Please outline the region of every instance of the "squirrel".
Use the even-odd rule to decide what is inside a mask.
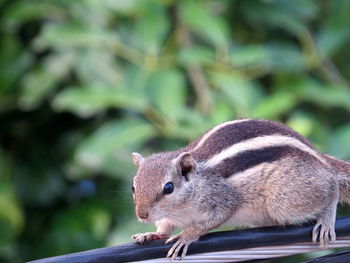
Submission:
[[[283,124],[267,120],[255,119],[240,119],[220,124],[212,128],[186,147],[177,150],[152,154],[145,158],[140,153],[132,153],[133,162],[139,167],[133,182],[132,189],[136,214],[139,221],[149,223],[154,222],[157,229],[153,232],[133,235],[132,239],[141,244],[148,240],[168,238],[165,243],[176,241],[166,255],[173,260],[181,253],[181,259],[186,255],[189,245],[211,230],[221,225],[244,226],[267,226],[300,223],[310,220],[316,220],[312,233],[312,241],[323,247],[336,240],[335,225],[337,201],[350,203],[350,162],[343,161],[317,151],[308,140]],[[170,237],[172,230],[183,227],[184,231]]]

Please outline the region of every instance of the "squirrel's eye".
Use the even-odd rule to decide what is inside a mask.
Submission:
[[[163,194],[171,194],[173,192],[174,188],[174,186],[172,182],[167,182],[164,186],[163,190]]]
[[[135,193],[135,187],[133,186],[131,186],[132,193]]]

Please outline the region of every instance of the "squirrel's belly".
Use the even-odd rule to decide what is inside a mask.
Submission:
[[[277,223],[272,220],[271,219],[268,215],[265,209],[261,208],[253,207],[242,207],[238,209],[237,209],[235,213],[224,223],[224,225],[229,226],[251,226],[249,227],[267,226],[276,225]]]

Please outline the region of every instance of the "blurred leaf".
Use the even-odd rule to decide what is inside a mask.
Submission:
[[[89,87],[70,87],[64,90],[57,95],[53,102],[53,107],[59,111],[65,110],[73,112],[81,117],[89,117],[105,111],[107,109],[113,107],[129,108],[135,110],[143,110],[147,105],[144,98],[140,96],[134,96],[133,94],[129,94],[118,88],[110,88],[98,86],[93,86]]]
[[[130,218],[132,219],[126,218],[128,219],[123,220],[123,223],[113,229],[111,233],[110,237],[108,241],[108,246],[114,246],[123,244],[126,240],[130,239],[130,236],[136,233],[147,232],[151,232],[155,230],[154,226],[150,224],[146,224],[138,222],[136,218]]]
[[[116,34],[98,29],[90,28],[74,24],[46,24],[43,29],[40,37],[36,39],[35,44],[36,49],[44,49],[49,47],[56,48],[70,48],[75,47],[98,48],[105,49],[105,48],[114,44],[117,39]]]
[[[19,204],[16,198],[12,188],[9,184],[3,181],[0,185],[0,247],[11,241],[22,230],[24,223],[24,218]]]
[[[348,124],[339,128],[336,132],[332,134],[332,137],[330,141],[330,154],[338,158],[340,158],[346,160],[350,159],[350,147],[346,147],[349,143],[350,139],[350,125]]]
[[[14,182],[17,192],[21,198],[22,202],[27,205],[34,205],[38,206],[47,207],[53,204],[58,199],[63,195],[66,188],[66,183],[63,179],[61,174],[57,170],[59,169],[56,167],[52,167],[47,163],[42,164],[31,164],[31,166],[25,167],[17,167]],[[33,152],[33,157],[35,154]]]
[[[211,118],[213,122],[212,123],[213,127],[216,124],[235,119],[236,118],[235,113],[230,100],[225,94],[215,94],[216,97],[215,97],[214,101],[218,102],[217,103],[213,109]]]
[[[333,0],[326,4],[327,12],[328,10],[327,16],[324,17],[321,22],[322,26],[326,26],[326,27],[330,25],[336,26],[337,25],[342,25],[346,23],[350,22],[349,12],[350,10],[350,2],[345,0]]]
[[[193,140],[201,134],[205,130],[212,126],[213,126],[211,120],[202,115],[199,111],[196,111],[186,106],[178,109],[178,123],[171,128],[173,129],[169,131],[168,137],[174,139],[178,139],[186,141],[184,142],[189,142]]]
[[[73,112],[82,117],[88,117],[103,112],[109,108],[114,107],[128,109],[142,112],[147,111],[149,104],[149,99],[145,93],[146,86],[150,76],[150,73],[132,64],[131,66],[127,67],[121,79],[115,79],[116,83],[112,84],[108,79],[104,78],[108,85],[106,85],[100,81],[92,81],[91,78],[87,72],[80,72],[90,81],[99,83],[93,86],[69,87],[67,88],[57,95],[53,103],[54,108],[58,110],[68,110]],[[104,73],[95,78],[100,79],[107,73]],[[92,66],[87,69],[93,70]],[[113,72],[108,72],[112,75],[113,75]],[[95,75],[95,73],[91,73],[91,75]]]
[[[98,114],[105,111],[110,108],[120,108],[143,112],[147,110],[150,105],[145,93],[146,84],[149,79],[149,72],[143,71],[139,68],[135,66],[131,66],[126,72],[121,80],[117,79],[114,81],[119,81],[113,85],[104,85],[102,79],[101,81],[91,81],[91,76],[86,76],[89,81],[99,83],[95,85],[89,86],[68,87],[58,94],[53,101],[52,106],[59,111],[70,111],[84,118]],[[111,82],[105,77],[104,80],[107,82]],[[101,75],[95,78],[99,79],[104,75]],[[83,71],[82,74],[90,75],[84,72]],[[108,73],[104,73],[105,76]]]
[[[252,110],[255,105],[259,102],[262,95],[260,89],[251,82],[241,76],[234,74],[229,74],[215,73],[211,75],[212,80],[218,87],[232,102],[237,114],[238,118],[250,116]]]
[[[306,27],[304,23],[315,15],[318,9],[316,4],[311,0],[298,0],[293,2],[286,0],[280,0],[278,1],[244,1],[244,4],[242,8],[243,13],[246,17],[249,22],[254,24],[260,27],[264,25],[277,28],[281,28],[288,31],[293,34],[301,34],[305,31]]]
[[[316,43],[319,49],[321,55],[326,58],[334,55],[340,48],[348,43],[350,38],[350,31],[349,26],[350,20],[350,16],[348,15],[350,11],[350,4],[348,1],[340,0],[335,0],[330,2],[327,8],[329,12],[327,16],[322,19],[322,26],[316,37]]]
[[[176,70],[171,69],[154,72],[151,76],[148,85],[147,92],[151,97],[153,104],[168,118],[175,120],[180,108],[184,107],[186,96],[185,83],[184,78],[180,72]]]
[[[295,95],[291,93],[282,92],[280,93],[275,93],[268,97],[264,99],[261,103],[256,106],[252,114],[252,116],[256,118],[277,119],[278,116],[285,113],[289,111],[296,105],[297,101]]]
[[[74,60],[74,55],[71,53],[63,53],[49,56],[45,61],[43,66],[28,74],[24,77],[23,82],[23,90],[19,102],[20,107],[24,109],[32,109],[37,107],[46,97],[49,94],[56,88],[59,82],[63,78],[67,75],[71,67]]]
[[[41,18],[54,19],[60,20],[64,15],[64,9],[58,5],[55,4],[54,1],[44,1],[46,2],[31,0],[24,1],[13,1],[11,5],[7,8],[7,12],[4,13],[5,17],[5,24],[7,27],[12,28],[26,22]]]
[[[11,88],[21,75],[28,66],[30,61],[30,57],[28,53],[22,50],[19,44],[14,37],[10,35],[2,34],[2,47],[1,45],[2,51],[0,54],[0,68],[2,69],[0,72],[0,95],[10,91]]]
[[[75,154],[75,158],[78,163],[93,170],[98,170],[102,169],[105,159],[108,159],[108,156],[114,156],[115,153],[131,146],[136,147],[155,135],[155,130],[153,126],[146,122],[136,119],[132,119],[128,120],[114,121],[107,122],[99,128],[93,133],[80,143]]]
[[[340,28],[339,27],[331,29],[326,29],[321,32],[320,33],[317,38],[317,45],[319,49],[321,55],[326,58],[332,56],[341,46],[346,44],[350,38],[350,30],[348,27],[344,28]]]
[[[189,48],[185,48],[181,49],[178,56],[180,63],[187,65],[188,64],[196,64],[209,65],[215,61],[215,55],[212,49],[197,45]]]
[[[46,251],[44,252],[46,256],[52,255],[53,253],[64,254],[71,253],[81,249],[86,250],[102,246],[103,244],[102,240],[106,235],[111,223],[111,218],[104,204],[99,201],[92,200],[80,204],[59,212],[57,214],[50,226],[50,230],[45,237],[45,245]]]
[[[138,20],[136,24],[136,28],[137,36],[139,36],[138,43],[145,52],[150,55],[155,56],[159,55],[162,45],[168,33],[169,29],[169,21],[166,16],[165,10],[160,4],[155,1],[147,1],[142,6],[142,16]]]
[[[113,18],[113,13],[111,9],[106,5],[106,1],[101,1],[85,0],[77,2],[75,1],[70,3],[66,0],[66,8],[69,7],[69,15],[79,20],[78,24],[83,25],[87,25],[91,29],[99,29],[104,28],[109,25],[109,21]]]
[[[176,125],[173,125],[167,134],[167,137],[171,139],[181,140],[185,143],[188,143],[194,140],[206,130],[213,126],[213,122],[207,117],[203,116],[200,112],[189,107],[185,106],[178,109],[177,121]]]
[[[138,0],[120,0],[116,1],[112,0],[106,0],[105,3],[107,6],[108,7],[117,12],[119,12],[127,14],[137,10],[138,4],[141,2]]]
[[[300,89],[300,95],[304,100],[312,102],[322,107],[341,107],[345,109],[350,110],[350,103],[349,105],[350,97],[350,91],[345,89],[340,89],[336,87],[323,85],[319,83],[311,81],[308,81],[303,84],[304,86],[299,87]]]
[[[267,45],[269,61],[270,66],[275,73],[282,72],[300,72],[306,69],[306,64],[304,58],[300,49],[296,45],[281,41],[277,43],[271,43]]]
[[[181,19],[183,20],[184,24],[197,33],[213,44],[218,47],[223,47],[227,50],[228,40],[228,29],[226,24],[224,20],[220,17],[211,13],[205,1],[185,0],[187,1],[181,1],[180,8]]]
[[[234,65],[239,66],[248,66],[254,64],[259,64],[266,63],[268,60],[269,55],[266,50],[263,46],[251,45],[249,46],[245,46],[241,48],[237,48],[231,51],[231,60]]]
[[[6,161],[4,152],[3,151],[1,147],[0,148],[0,178],[1,182],[10,179],[11,174],[9,166],[8,161]]]
[[[295,131],[306,137],[308,137],[311,135],[313,128],[313,120],[303,114],[293,114],[288,120],[286,124]]]
[[[307,21],[312,19],[316,17],[318,10],[319,12],[319,6],[315,0],[297,0],[292,2],[287,0],[278,0],[280,1],[275,1],[275,3],[281,11],[289,13],[295,17],[304,21]]]
[[[126,67],[126,70],[123,75],[123,85],[125,92],[131,96],[140,97],[145,97],[148,95],[145,92],[150,75],[153,72],[150,70],[146,70],[135,65],[130,65]]]
[[[324,153],[328,153],[329,151],[328,147],[330,136],[328,128],[313,115],[308,112],[298,110],[294,112],[286,122],[287,125],[297,132],[309,139],[313,146],[320,151]]]
[[[116,62],[115,58],[108,52],[100,50],[91,50],[87,52],[81,52],[76,59],[75,66],[76,72],[82,83],[84,83],[87,85],[103,85],[111,87],[120,86],[122,79],[122,70]]]

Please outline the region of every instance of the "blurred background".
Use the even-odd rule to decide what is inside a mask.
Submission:
[[[134,215],[130,187],[136,168],[131,162],[130,153],[136,150],[145,155],[162,150],[171,150],[185,145],[215,124],[232,119],[248,117],[264,118],[283,122],[311,140],[319,150],[344,159],[350,159],[350,1],[342,0],[231,0],[80,0],[0,0],[0,243],[0,261],[13,263],[128,242],[132,234],[153,229],[154,227],[138,223]],[[340,206],[338,216],[350,214],[350,207]],[[307,259],[317,254],[307,254],[297,259]]]

